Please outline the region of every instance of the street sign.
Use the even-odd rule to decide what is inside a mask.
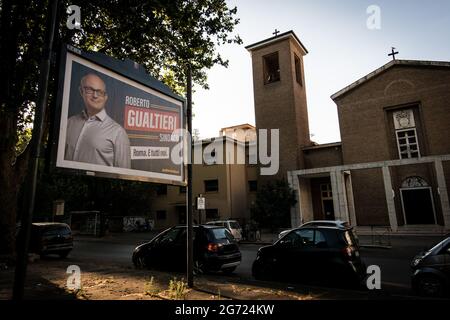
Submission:
[[[53,203],[53,212],[54,216],[63,216],[64,214],[64,200],[55,200]]]
[[[198,197],[197,200],[197,210],[205,210],[206,208],[206,199],[203,197]]]

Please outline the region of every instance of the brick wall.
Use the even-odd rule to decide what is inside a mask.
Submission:
[[[416,125],[420,128],[419,139],[423,150],[422,155],[435,155],[450,154],[450,141],[448,133],[450,129],[450,68],[445,69],[426,67],[395,66],[346,94],[336,99],[338,111],[343,149],[343,159],[345,164],[358,163],[398,159],[398,155],[392,130],[390,116],[391,108],[415,106]]]
[[[352,170],[352,180],[355,204],[356,218],[359,226],[369,226],[373,225],[378,226],[389,226],[389,221],[383,181],[382,170],[377,168],[378,169],[356,170]]]
[[[303,58],[297,45],[291,39],[286,39],[252,51],[253,82],[254,90],[255,116],[256,125],[257,129],[280,129],[280,169],[276,178],[286,178],[286,172],[292,170],[304,167],[303,163],[303,159],[300,148],[310,144],[306,99],[305,83],[303,74],[303,87],[295,81],[295,70],[294,53],[299,57],[303,67]],[[278,52],[280,71],[280,81],[268,84],[264,84],[264,80],[263,57],[274,52]],[[269,180],[274,177],[268,177]]]
[[[342,149],[340,145],[338,146],[334,146],[323,148],[316,148],[312,149],[312,148],[303,149],[303,154],[305,162],[305,167],[306,169],[326,167],[340,166],[343,163],[342,158]]]

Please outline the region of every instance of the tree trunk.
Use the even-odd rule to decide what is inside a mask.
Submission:
[[[26,35],[27,20],[30,16],[26,14],[31,7],[31,2],[22,0],[16,3],[10,0],[1,1],[0,42],[0,117],[0,260],[9,260],[15,257],[16,246],[15,241],[18,200],[20,189],[27,170],[29,154],[28,149],[16,159],[17,124],[19,111],[24,102],[24,94],[29,95],[25,90],[26,77],[32,67],[28,64],[27,74],[21,74],[19,66],[18,56],[19,48],[19,37]],[[37,38],[38,34],[28,35],[30,39]]]
[[[2,186],[2,192],[0,194],[0,203],[2,204],[0,207],[0,256],[5,257],[7,261],[13,259],[15,255],[15,230],[17,211],[17,199],[18,187],[15,182],[14,178],[11,174],[2,174],[0,180],[0,186]],[[5,173],[5,168],[2,162],[0,170]],[[9,186],[5,190],[3,186]]]
[[[0,255],[5,256],[13,257],[15,253],[15,228],[17,209],[17,204],[18,184],[16,180],[15,170],[12,164],[14,159],[14,145],[15,139],[11,133],[15,126],[14,125],[15,118],[13,114],[5,112],[1,114],[0,121],[0,127],[3,132],[0,137],[0,222]]]
[[[13,133],[16,129],[15,123],[16,117],[10,114],[6,115],[3,114],[0,118],[0,127],[4,133],[0,135],[0,145],[2,145],[0,152],[0,257],[4,256],[8,260],[15,258],[15,245],[16,223],[18,215],[18,207],[19,194],[23,185],[27,172],[30,154],[30,148],[27,148],[16,160],[15,155],[15,136]]]

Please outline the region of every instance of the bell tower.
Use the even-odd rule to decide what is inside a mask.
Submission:
[[[245,47],[251,53],[252,63],[256,129],[279,129],[280,137],[279,155],[280,159],[280,167],[276,178],[287,178],[287,171],[305,168],[302,151],[302,147],[311,145],[309,130],[303,58],[308,52],[294,32],[289,31]]]

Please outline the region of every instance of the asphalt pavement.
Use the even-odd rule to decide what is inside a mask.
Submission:
[[[391,241],[391,247],[363,247],[361,250],[361,256],[367,266],[371,265],[375,265],[379,266],[381,270],[382,288],[391,293],[398,294],[411,294],[410,287],[410,262],[416,254],[425,249],[429,248],[440,239],[437,237],[394,237]],[[76,260],[93,262],[98,261],[103,263],[107,262],[113,265],[132,267],[131,256],[134,248],[139,244],[148,241],[153,238],[157,233],[136,233],[110,234],[103,238],[98,238],[82,236],[75,236],[74,250],[72,252],[70,257]],[[255,260],[257,251],[264,243],[246,243],[240,245],[243,260],[232,276],[241,279],[252,279],[251,270],[252,263]],[[371,242],[369,238],[360,237],[361,243],[366,243]]]

